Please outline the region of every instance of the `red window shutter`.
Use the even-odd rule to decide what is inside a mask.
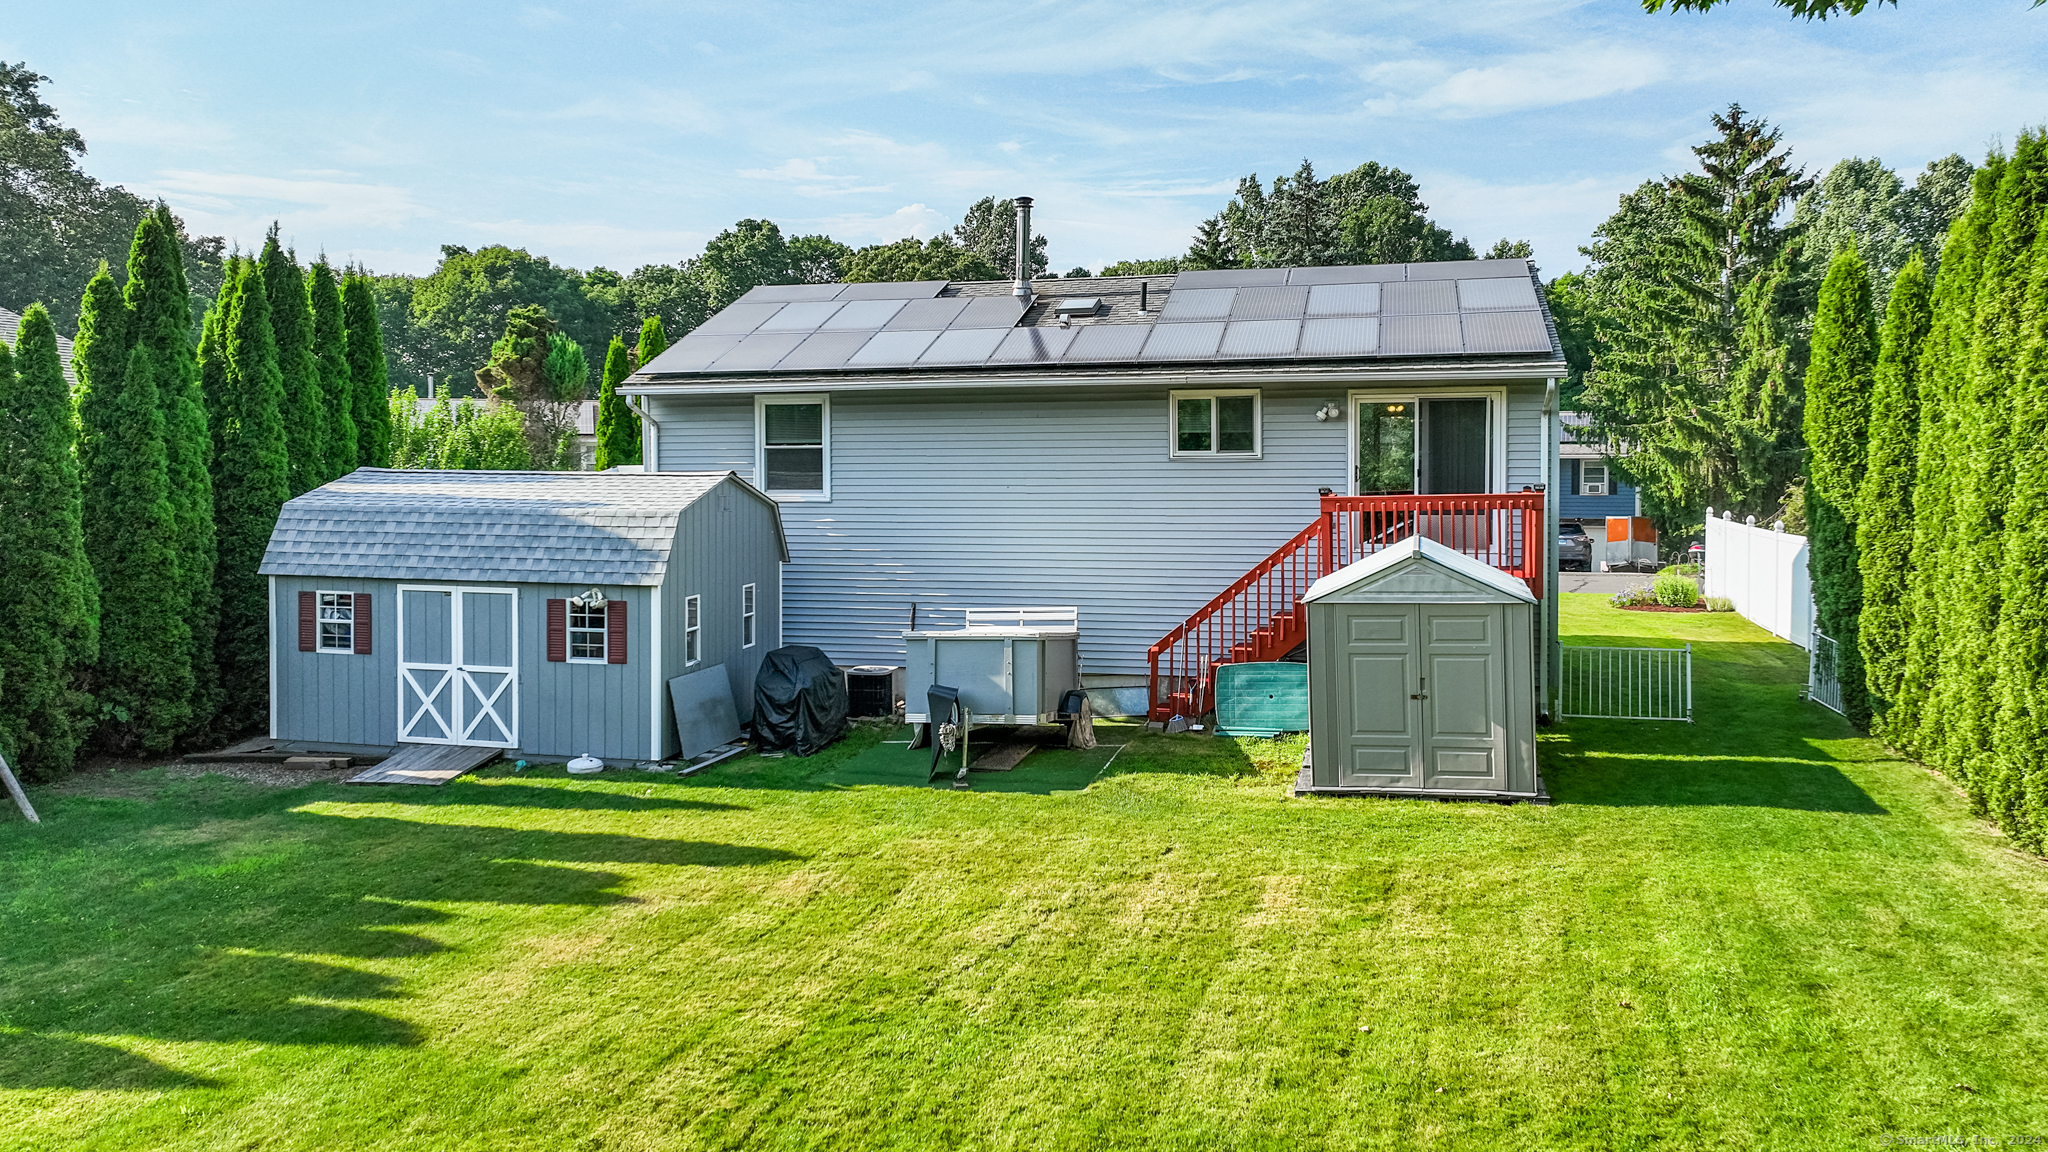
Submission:
[[[607,651],[607,662],[613,664],[626,664],[628,660],[627,633],[627,601],[606,601]]]
[[[566,599],[547,599],[546,604],[546,659],[550,662],[567,662]]]
[[[372,654],[372,618],[371,595],[367,593],[355,593],[353,597],[353,650],[355,654]]]
[[[315,652],[317,645],[317,596],[315,592],[301,591],[298,595],[298,649],[303,652]]]

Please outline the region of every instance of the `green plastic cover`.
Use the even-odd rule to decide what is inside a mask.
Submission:
[[[1218,735],[1243,736],[1271,736],[1284,732],[1307,731],[1309,720],[1307,665],[1301,662],[1230,663],[1217,668],[1216,689],[1216,729]]]

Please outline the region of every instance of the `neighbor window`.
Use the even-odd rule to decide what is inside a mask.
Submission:
[[[701,657],[701,627],[700,596],[686,596],[684,612],[684,656],[686,665],[698,663]]]
[[[319,651],[354,653],[354,595],[349,593],[322,592],[318,593]]]
[[[742,648],[751,647],[756,643],[756,584],[743,585],[742,594]]]
[[[568,627],[569,660],[604,662],[607,656],[607,608],[603,602],[588,606],[573,600],[569,604]]]
[[[761,488],[774,495],[825,496],[829,489],[828,455],[829,417],[827,398],[820,396],[761,398],[758,403],[759,456],[757,462]]]
[[[1173,416],[1173,456],[1257,456],[1260,451],[1260,396],[1255,390],[1199,393],[1176,392],[1172,394]]]
[[[1581,466],[1581,494],[1589,496],[1604,496],[1609,494],[1609,477],[1607,465],[1598,463],[1586,463]]]

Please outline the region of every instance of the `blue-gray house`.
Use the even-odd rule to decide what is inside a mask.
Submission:
[[[1565,365],[1532,265],[1523,259],[1398,265],[1213,271],[1115,278],[765,286],[752,290],[632,376],[621,388],[642,415],[646,466],[658,473],[733,470],[780,503],[792,553],[784,603],[789,641],[820,646],[842,664],[902,664],[912,613],[928,628],[970,607],[1073,605],[1080,609],[1084,679],[1105,711],[1199,715],[1215,661],[1276,658],[1301,642],[1295,602],[1317,576],[1418,531],[1515,574],[1552,605],[1557,476],[1556,383]]]
[[[1608,517],[1628,517],[1642,515],[1636,490],[1615,464],[1613,447],[1590,432],[1590,419],[1576,412],[1563,412],[1561,417],[1559,518],[1591,525],[1604,523]]]
[[[788,556],[776,503],[730,472],[640,473],[417,471],[363,468],[285,504],[260,570],[270,580],[272,737],[281,747],[340,752],[382,752],[402,743],[491,746],[534,757],[564,758],[586,753],[617,762],[658,760],[677,752],[668,679],[724,664],[740,715],[751,711],[753,678],[763,655],[781,644],[782,567]]]

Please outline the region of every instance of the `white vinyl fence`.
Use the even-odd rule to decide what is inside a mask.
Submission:
[[[1566,646],[1562,647],[1562,714],[1567,717],[1687,721],[1693,719],[1690,645],[1679,649]]]
[[[1776,635],[1802,647],[1811,648],[1813,610],[1806,537],[1738,522],[1709,510],[1705,528],[1704,595],[1729,597],[1738,613]]]

